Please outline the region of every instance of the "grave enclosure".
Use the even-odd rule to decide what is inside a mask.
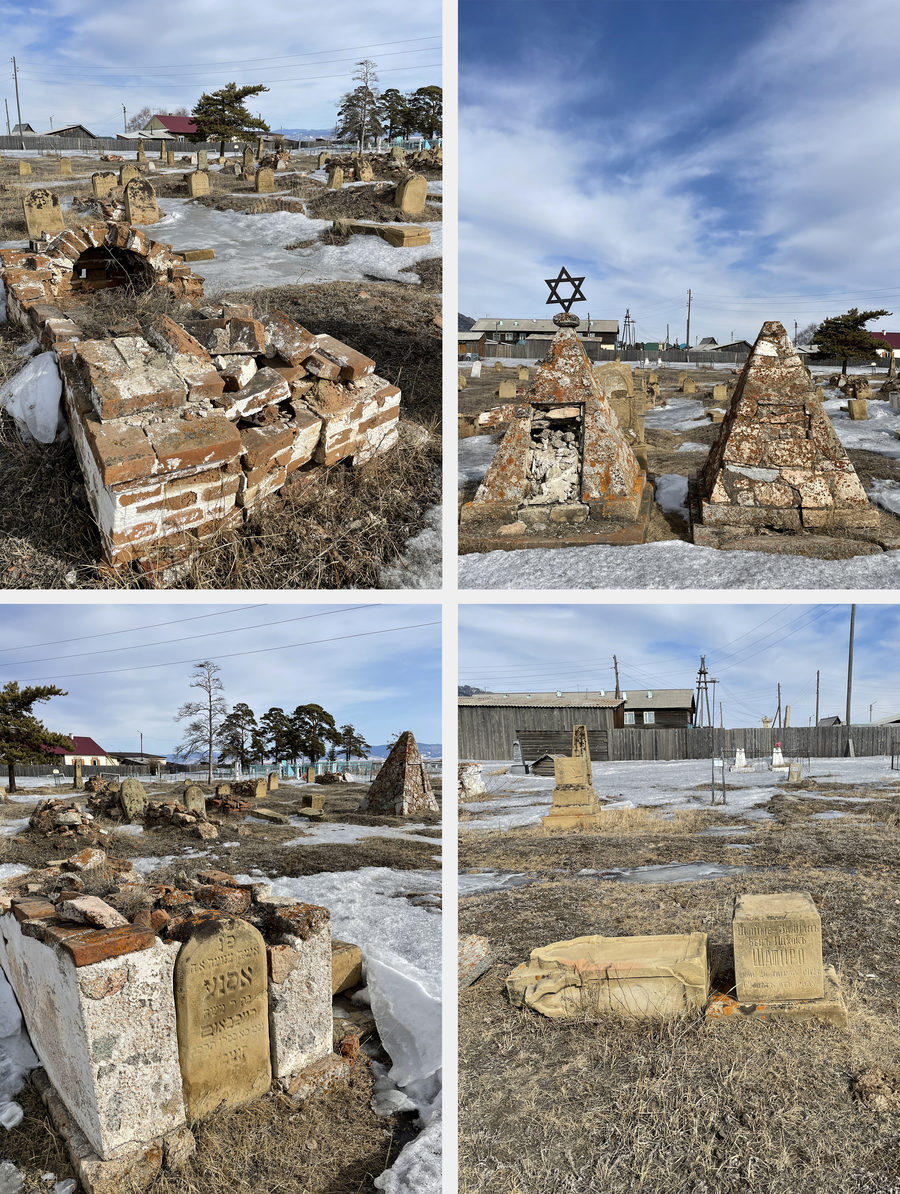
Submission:
[[[65,413],[108,565],[138,565],[152,582],[173,578],[210,537],[241,524],[255,507],[286,484],[344,461],[356,467],[397,443],[401,391],[375,374],[375,362],[327,335],[315,335],[276,310],[260,321],[249,305],[203,305],[203,281],[168,244],[153,241],[140,229],[113,220],[67,230],[26,250],[0,249],[0,269],[10,320],[37,336],[42,347],[58,354]],[[155,317],[150,328],[131,320],[113,340],[85,340],[78,323],[79,299],[83,292],[125,284],[163,290],[173,299],[172,314]],[[142,179],[128,182],[137,202]]]

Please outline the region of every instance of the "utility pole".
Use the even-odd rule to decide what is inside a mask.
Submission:
[[[7,135],[11,135],[11,131],[9,119],[8,106],[8,100],[4,99],[6,114],[7,131]]]
[[[793,343],[796,348],[797,341],[798,327],[798,323],[796,319],[794,321],[794,339]]]
[[[687,290],[688,297],[687,318],[686,341],[686,350],[690,350],[690,323],[691,301],[691,288]]]
[[[22,122],[17,77],[17,69],[15,57],[13,55],[12,60],[14,72],[14,77],[16,97],[16,102],[22,150],[24,151],[24,135],[22,131]]]
[[[704,699],[705,699],[707,711],[707,720],[710,725],[714,724],[709,720],[708,673],[705,662],[705,656],[701,656],[701,663],[698,671],[697,686],[697,697],[696,702],[698,719],[696,723],[697,728],[703,728],[703,715]]]
[[[615,679],[616,683],[615,690],[615,698],[619,699],[621,695],[620,691],[617,659],[615,655],[613,657],[614,663]]]
[[[670,328],[667,322],[666,331],[666,350],[669,346],[670,332]]]
[[[126,108],[125,104],[123,104],[123,132],[127,133],[127,117]]]
[[[817,669],[816,680],[816,708],[815,717],[817,726],[819,722],[819,699],[820,689],[819,672]]]
[[[847,684],[846,715],[846,724],[848,728],[848,736],[851,722],[851,702],[852,680],[853,649],[854,643],[855,617],[855,604],[851,604],[851,611],[848,661]]]
[[[777,685],[777,708],[776,719],[778,730],[782,729],[781,704],[781,687],[779,682]]]

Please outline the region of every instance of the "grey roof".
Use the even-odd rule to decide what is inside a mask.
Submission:
[[[699,347],[704,347],[702,346],[709,345],[716,346],[718,341],[713,337],[703,337],[699,342]]]
[[[87,137],[91,139],[96,139],[95,135],[81,123],[75,123],[46,131],[40,136],[53,136],[71,134],[75,130],[83,130]]]
[[[650,690],[646,689],[637,690],[627,689],[625,707],[626,711],[639,710],[650,710],[680,708],[691,709],[694,704],[694,691],[690,689],[663,690],[657,689]]]
[[[622,704],[624,700],[607,693],[601,695],[601,691],[587,692],[556,692],[484,693],[458,698],[458,706],[513,707],[527,707],[576,708],[581,707],[604,708],[613,708]]]
[[[554,333],[559,330],[551,319],[538,319],[519,317],[477,319],[471,330],[485,332],[503,331],[505,332],[520,331],[528,333],[535,332],[547,332]],[[579,331],[606,332],[618,334],[619,326],[618,320],[604,320],[592,319],[588,321],[585,317],[581,317]]]
[[[820,718],[817,723],[817,726],[829,727],[843,724],[842,723],[841,718],[836,715]]]
[[[896,714],[884,718],[878,719],[870,723],[865,723],[863,724],[884,725],[896,724],[900,721],[900,714]]]
[[[457,338],[460,341],[479,341],[484,338],[484,332],[468,331],[459,331]]]
[[[748,350],[752,349],[753,345],[749,341],[742,339],[737,340],[721,344],[714,344],[708,347],[708,351],[723,351],[742,350],[746,348]]]

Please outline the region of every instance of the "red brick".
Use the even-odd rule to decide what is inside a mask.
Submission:
[[[192,525],[203,520],[204,514],[200,508],[196,508],[176,512],[165,517],[163,521],[164,525],[179,528]]]
[[[55,916],[55,906],[47,899],[38,896],[38,898],[14,899],[11,903],[11,909],[15,917],[20,923],[31,919],[42,919]]]
[[[158,496],[163,492],[161,485],[153,487],[149,487],[136,492],[115,492],[117,503],[120,506],[128,506],[140,501]]]
[[[211,366],[207,372],[187,375],[184,379],[187,383],[190,399],[195,401],[201,398],[215,399],[221,397],[225,389],[225,379]]]
[[[266,427],[255,427],[246,429],[240,434],[243,448],[242,459],[245,471],[251,471],[265,465],[281,449],[292,446],[293,438],[292,432],[279,424]]]
[[[200,494],[201,500],[205,502],[211,502],[231,495],[237,492],[240,481],[238,475],[230,475],[221,479],[218,483],[211,485]]]
[[[145,930],[136,930],[132,925],[108,929],[83,929],[67,936],[60,942],[62,949],[72,957],[76,967],[81,967],[99,961],[150,948],[155,944],[156,936],[154,932]]]
[[[152,425],[146,433],[157,455],[160,473],[173,472],[225,460],[239,455],[242,446],[239,432],[231,422],[220,416],[211,416],[202,420],[187,422],[179,420],[164,424]]]
[[[173,354],[193,356],[211,367],[212,363],[208,352],[196,339],[169,317],[163,314],[157,317],[153,322],[153,330],[158,338],[171,348]]]
[[[319,352],[340,366],[340,377],[344,380],[356,380],[374,372],[375,362],[352,348],[330,336],[324,334],[317,337]]]
[[[230,343],[232,350],[253,355],[263,352],[265,348],[265,334],[263,325],[260,321],[255,319],[233,318],[228,322]]]
[[[154,510],[169,510],[174,511],[195,505],[197,494],[191,491],[187,491],[175,495],[165,496],[159,501],[147,503],[139,508],[140,514]]]
[[[140,428],[123,425],[101,424],[91,413],[82,418],[87,440],[105,486],[150,477],[155,463],[155,455],[146,436]]]
[[[325,380],[337,381],[341,375],[341,366],[316,350],[305,360],[304,364],[309,373]]]
[[[291,365],[301,365],[317,347],[316,337],[279,310],[272,310],[265,323],[266,340],[275,348],[281,358]]]

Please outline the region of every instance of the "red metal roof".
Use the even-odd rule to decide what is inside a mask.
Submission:
[[[876,332],[869,333],[874,337],[886,340],[895,350],[900,350],[900,332]]]
[[[75,744],[73,748],[68,750],[60,747],[44,748],[50,752],[60,755],[79,755],[106,756],[106,752],[91,737],[71,736],[71,741]]]
[[[197,132],[196,126],[192,118],[179,116],[165,115],[156,115],[155,119],[159,121],[168,131],[174,134],[193,134]]]

